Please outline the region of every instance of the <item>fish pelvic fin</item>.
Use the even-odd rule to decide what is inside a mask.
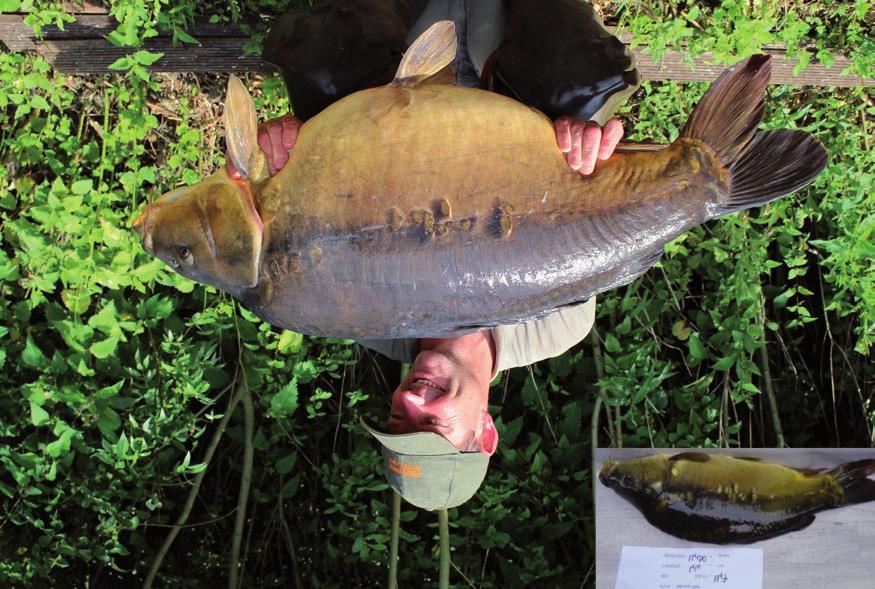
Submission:
[[[410,46],[402,58],[394,79],[391,84],[398,86],[416,86],[435,76],[451,64],[455,57],[456,51],[456,43],[455,24],[450,20],[436,22],[418,37]]]
[[[875,501],[875,481],[867,478],[875,472],[875,459],[865,459],[840,465],[829,472],[843,488],[845,493],[845,504],[851,504]]]
[[[762,54],[754,55],[726,70],[710,87],[694,110],[680,135],[701,141],[710,147],[730,173],[730,194],[712,211],[713,217],[761,205],[788,194],[811,183],[825,167],[828,159],[826,150],[820,142],[808,133],[788,130],[757,132],[764,110],[764,95],[771,73],[771,57]]]

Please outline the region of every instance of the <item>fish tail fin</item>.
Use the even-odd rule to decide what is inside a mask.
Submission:
[[[875,501],[875,481],[867,478],[875,472],[875,459],[865,459],[839,465],[829,472],[843,488],[845,492],[845,503],[850,504]]]
[[[730,193],[715,211],[720,215],[761,205],[792,192],[810,183],[820,173],[827,163],[827,154],[822,144],[808,133],[788,130],[756,132],[764,110],[764,95],[771,73],[771,58],[767,55],[754,55],[725,71],[710,87],[694,110],[681,133],[681,137],[698,139],[715,151],[721,162],[730,171]]]

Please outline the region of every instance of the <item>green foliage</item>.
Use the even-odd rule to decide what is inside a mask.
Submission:
[[[389,496],[375,445],[357,424],[360,415],[384,416],[398,367],[346,341],[312,338],[269,327],[220,292],[191,283],[145,253],[129,226],[146,202],[168,189],[194,180],[223,163],[217,121],[224,81],[208,77],[150,75],[148,65],[161,57],[140,47],[161,29],[189,44],[191,20],[202,11],[218,23],[257,11],[278,13],[287,6],[278,2],[202,4],[119,1],[109,8],[120,24],[109,39],[132,50],[110,78],[59,77],[38,57],[0,53],[0,385],[0,583],[4,586],[138,586],[200,472],[205,479],[193,512],[158,574],[159,586],[197,587],[225,581],[245,437],[243,411],[236,409],[209,465],[205,450],[238,387],[248,386],[256,406],[255,463],[243,551],[245,586],[293,586],[296,573],[304,587],[382,586],[388,561]],[[563,356],[499,377],[491,397],[501,442],[485,484],[474,500],[450,513],[455,583],[480,587],[578,587],[590,574],[594,555],[589,432],[596,396],[605,395],[597,433],[603,443],[645,446],[770,445],[777,441],[763,392],[773,388],[788,443],[799,446],[868,445],[875,440],[873,382],[873,160],[867,116],[874,113],[867,91],[772,87],[765,126],[807,129],[823,139],[831,154],[830,166],[811,188],[757,211],[725,217],[676,239],[656,268],[627,288],[599,297],[597,356],[589,339]],[[724,62],[777,39],[804,56],[803,44],[852,55],[856,72],[871,71],[871,40],[863,33],[869,3],[724,3],[712,9],[673,2],[611,3],[629,29],[656,53],[684,39],[695,52],[711,50]],[[678,132],[705,86],[650,82],[622,112],[633,139],[670,141]],[[405,506],[402,513],[400,586],[419,586],[436,581],[437,517]],[[287,110],[283,82],[276,76],[250,82],[263,118]],[[59,3],[24,1],[17,3],[35,28],[70,21]]]

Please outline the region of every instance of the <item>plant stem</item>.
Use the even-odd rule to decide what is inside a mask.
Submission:
[[[205,454],[203,462],[206,467],[195,476],[193,485],[189,493],[179,517],[153,560],[143,585],[143,589],[151,589],[152,585],[163,560],[183,526],[185,525],[190,514],[208,468],[211,461],[232,414],[238,403],[244,395],[245,387],[240,386],[236,391],[215,431]]]
[[[760,297],[762,302],[761,311],[758,318],[762,332],[763,344],[759,349],[760,367],[763,377],[770,411],[777,440],[777,447],[782,448],[786,446],[779,414],[770,371],[767,349],[767,342],[765,322],[765,301],[760,291]]]
[[[282,497],[278,497],[277,509],[279,510],[279,515],[284,538],[292,561],[292,571],[296,589],[302,589],[301,581],[298,569],[298,564],[294,545],[290,530],[285,518],[284,507],[282,501]]]
[[[401,496],[393,490],[392,493],[392,522],[390,544],[389,578],[388,585],[389,589],[398,589],[397,578],[398,550],[399,544]]]
[[[229,589],[238,589],[239,583],[238,579],[240,566],[240,551],[246,515],[246,506],[251,483],[254,454],[253,440],[255,425],[253,402],[247,385],[243,387],[245,392],[241,398],[244,410],[244,460],[237,506],[237,511],[232,541],[232,552],[229,567]]]
[[[439,578],[438,589],[449,589],[450,550],[449,541],[448,512],[445,509],[438,511],[439,529],[440,551]]]

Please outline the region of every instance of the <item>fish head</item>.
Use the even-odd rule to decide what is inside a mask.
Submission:
[[[653,455],[642,458],[616,461],[606,460],[599,473],[599,478],[602,484],[619,492],[638,492],[648,494],[657,495],[661,492],[667,468],[666,456],[661,455]]]
[[[140,234],[144,249],[167,263],[183,276],[233,294],[257,285],[262,245],[263,227],[254,199],[269,178],[266,155],[257,146],[257,119],[253,99],[239,79],[232,75],[229,80],[223,115],[228,156],[239,174],[233,179],[224,167],[201,182],[168,192],[149,205],[134,222],[133,227]]]
[[[144,249],[173,267],[178,273],[192,280],[210,285],[232,294],[257,285],[262,245],[263,227],[252,197],[252,188],[249,182],[230,178],[224,168],[201,182],[170,191],[146,207],[132,226],[140,235]]]

